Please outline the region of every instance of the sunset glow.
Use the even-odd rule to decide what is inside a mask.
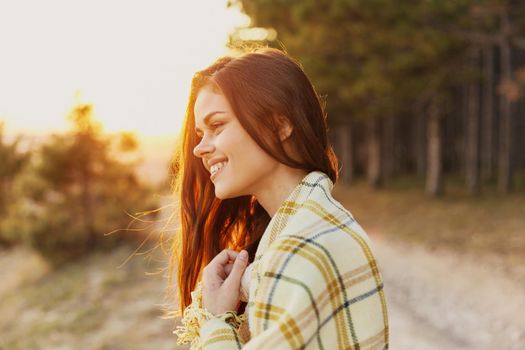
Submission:
[[[143,136],[172,135],[179,130],[184,112],[191,75],[198,69],[208,64],[216,57],[224,53],[228,33],[236,26],[246,26],[250,20],[234,8],[226,9],[226,0],[161,1],[118,1],[84,0],[14,1],[0,0],[0,120],[5,121],[7,132],[39,134],[66,129],[68,125],[65,117],[76,102],[93,103],[96,119],[102,122],[107,131],[133,131]]]

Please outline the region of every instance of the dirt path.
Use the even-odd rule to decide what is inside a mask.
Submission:
[[[493,261],[466,254],[461,255],[447,251],[431,250],[401,242],[393,242],[377,236],[372,236],[374,247],[383,273],[391,327],[391,349],[400,350],[416,349],[420,350],[449,349],[525,349],[525,287],[522,281],[505,271]]]
[[[136,257],[123,267],[116,269],[132,252],[123,247],[111,253],[97,254],[49,275],[26,250],[0,254],[0,263],[3,280],[10,281],[10,288],[0,289],[0,349],[86,349],[176,349],[176,338],[171,332],[174,323],[159,318],[158,303],[162,301],[162,292],[166,281],[152,276],[144,276],[145,271],[153,271],[153,267],[146,268],[143,260]],[[379,261],[385,282],[385,291],[388,303],[391,335],[391,349],[396,350],[525,349],[525,291],[523,280],[514,279],[494,262],[471,255],[460,255],[445,251],[430,250],[406,243],[388,241],[376,235],[372,235],[373,247]],[[43,277],[35,281],[35,271],[41,271]]]

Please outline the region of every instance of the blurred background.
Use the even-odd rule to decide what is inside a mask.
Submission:
[[[333,193],[370,234],[383,274],[389,310],[392,349],[525,349],[525,76],[525,3],[508,0],[408,1],[365,0],[297,1],[266,0],[122,1],[78,0],[0,1],[0,349],[176,349],[175,320],[162,318],[164,309],[172,310],[178,305],[167,289],[169,238],[177,224],[170,217],[175,199],[170,196],[169,163],[182,122],[192,74],[218,57],[246,46],[263,45],[286,50],[302,64],[326,104],[330,137],[340,161],[341,177]]]

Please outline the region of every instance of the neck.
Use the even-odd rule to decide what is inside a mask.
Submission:
[[[291,168],[283,164],[281,164],[264,185],[254,194],[258,201],[268,214],[273,217],[283,202],[292,192],[300,182],[308,173],[304,170]]]

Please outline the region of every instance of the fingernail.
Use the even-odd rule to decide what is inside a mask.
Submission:
[[[239,253],[239,258],[243,260],[247,260],[248,256],[248,255],[247,251],[244,251],[244,250]]]

